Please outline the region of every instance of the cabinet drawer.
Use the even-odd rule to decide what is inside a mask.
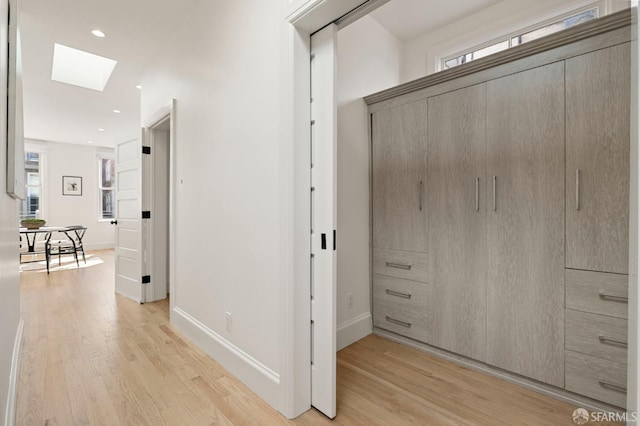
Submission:
[[[626,364],[619,363],[565,350],[565,388],[570,391],[596,399],[613,405],[619,407],[625,408],[626,404]]]
[[[416,281],[427,282],[428,269],[427,260],[427,254],[423,253],[381,249],[373,249],[373,273],[378,274],[406,279]]]
[[[569,309],[600,314],[620,318],[627,318],[628,300],[628,275],[623,275],[579,270],[565,269],[565,283],[566,287],[565,304],[566,308]]]
[[[565,310],[565,346],[567,350],[578,352],[620,363],[627,364],[627,320],[571,310]]]
[[[431,312],[429,308],[433,291],[430,285],[422,283],[378,275],[374,275],[373,296],[373,320],[374,326],[424,342],[428,342],[431,319]]]

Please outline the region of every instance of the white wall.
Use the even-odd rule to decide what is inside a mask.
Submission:
[[[339,350],[372,332],[370,304],[371,293],[370,258],[369,136],[368,129],[369,118],[363,96],[394,86],[399,83],[401,43],[383,27],[370,17],[366,16],[338,32],[338,199],[337,277],[337,321],[338,325],[337,346]],[[348,306],[349,294],[353,297],[353,307]]]
[[[437,71],[436,65],[442,56],[456,53],[502,36],[575,9],[582,6],[598,3],[603,6],[607,13],[618,11],[630,5],[628,0],[604,0],[600,2],[596,0],[511,0],[503,1],[460,20],[423,35],[406,43],[404,47],[401,75],[402,82],[413,80]]]
[[[99,220],[98,161],[98,152],[113,155],[113,149],[87,145],[71,144],[51,142],[27,141],[25,149],[44,152],[44,207],[41,217],[46,220],[48,225],[54,226],[83,225],[88,228],[84,240],[85,250],[114,248],[114,228],[108,221]],[[82,176],[82,196],[62,196],[62,176]]]
[[[204,1],[197,4],[153,60],[142,80],[141,115],[143,122],[176,97],[175,128],[175,287],[171,295],[172,323],[269,403],[280,409],[280,358],[285,348],[280,348],[281,326],[281,226],[290,226],[280,223],[280,147],[283,137],[281,105],[286,104],[282,80],[287,73],[280,60],[286,41],[284,13],[286,0],[240,1]],[[226,331],[225,312],[232,313],[232,331]]]
[[[18,363],[19,338],[21,331],[21,324],[18,251],[18,234],[17,230],[18,216],[18,203],[6,194],[6,165],[7,157],[5,132],[0,132],[0,424],[11,424],[14,412],[16,378]],[[7,0],[0,0],[0,99],[7,99],[7,22],[8,4]],[[7,121],[6,100],[0,103],[0,129],[6,129]]]

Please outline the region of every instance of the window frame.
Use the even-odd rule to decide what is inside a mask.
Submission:
[[[607,15],[609,8],[606,0],[601,0],[593,2],[577,7],[574,5],[572,9],[562,12],[527,25],[498,37],[493,38],[485,42],[478,44],[444,55],[440,55],[437,61],[437,66],[436,71],[442,71],[454,68],[458,66],[447,68],[445,64],[452,59],[475,52],[502,42],[507,42],[508,46],[504,51],[512,48],[512,38],[519,36],[524,35],[536,30],[590,10],[596,9],[596,19]],[[476,59],[472,59],[470,62]]]
[[[116,186],[115,179],[116,175],[115,170],[115,153],[98,152],[96,158],[97,156],[97,200],[98,222],[108,222],[115,219],[116,212],[115,203],[115,198]],[[102,162],[105,158],[114,162],[114,170],[113,183],[112,187],[102,187]],[[102,215],[104,211],[102,203],[103,199],[102,195],[105,190],[111,191],[113,195],[113,217],[106,218]]]
[[[39,218],[47,220],[48,202],[47,171],[47,148],[42,144],[25,141],[25,158],[28,153],[37,153],[39,156],[39,165],[38,169],[39,179],[39,201]],[[34,187],[37,185],[29,185],[27,180],[25,177],[25,194],[28,194],[28,187]],[[20,219],[22,219],[22,208],[19,206],[18,214]],[[21,203],[26,201],[24,200],[20,200]],[[26,164],[25,166],[25,174],[26,172]]]

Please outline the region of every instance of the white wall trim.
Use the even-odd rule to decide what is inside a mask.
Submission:
[[[275,372],[209,328],[201,322],[180,308],[175,306],[172,310],[172,325],[226,369],[245,384],[261,398],[274,407],[279,407],[279,394],[280,376]]]
[[[24,322],[21,317],[18,327],[15,338],[9,380],[9,387],[6,408],[5,417],[4,426],[13,426],[15,423],[17,396],[17,390],[21,351]]]
[[[366,312],[356,317],[342,323],[337,326],[337,349],[338,351],[373,333],[372,317],[370,312]]]

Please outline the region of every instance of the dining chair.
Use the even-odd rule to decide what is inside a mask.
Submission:
[[[70,226],[61,231],[68,238],[52,240],[50,235],[45,246],[46,254],[47,273],[49,273],[49,269],[51,261],[51,257],[57,255],[59,260],[59,266],[61,263],[61,256],[64,254],[73,254],[78,267],[79,267],[79,262],[78,253],[81,253],[85,264],[86,264],[86,259],[82,240],[88,228],[81,226]]]

